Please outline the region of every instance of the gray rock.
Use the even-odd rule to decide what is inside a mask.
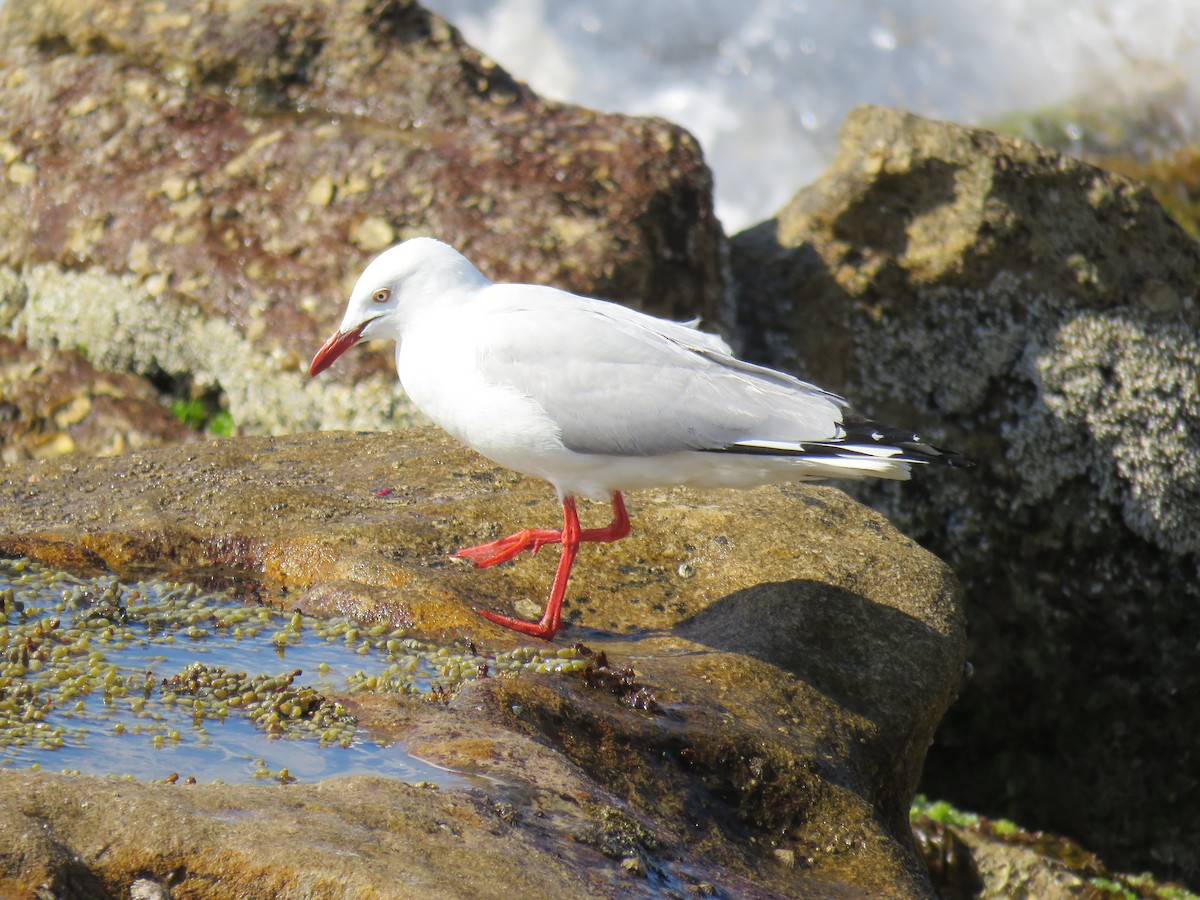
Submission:
[[[129,890],[130,900],[170,900],[170,892],[168,888],[152,879],[144,878],[138,878],[131,883]]]
[[[1078,836],[1114,865],[1189,877],[1200,875],[1200,765],[1190,736],[1200,730],[1200,708],[1184,700],[1200,691],[1200,671],[1191,663],[1200,632],[1194,612],[1200,593],[1200,307],[1200,249],[1137,183],[1024,142],[896,111],[863,107],[847,118],[839,154],[829,171],[772,219],[732,239],[743,336],[752,353],[842,391],[885,421],[924,423],[926,437],[971,455],[981,464],[973,478],[927,478],[914,487],[872,486],[858,493],[950,562],[967,587],[975,680],[947,721],[927,772],[926,789],[964,805]]]

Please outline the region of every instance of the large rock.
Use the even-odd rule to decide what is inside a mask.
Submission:
[[[682,490],[633,496],[634,535],[617,544],[583,549],[566,605],[567,635],[608,656],[611,668],[592,677],[534,676],[473,681],[445,709],[392,693],[354,702],[360,716],[425,759],[492,778],[477,789],[436,793],[354,780],[268,790],[111,784],[83,778],[0,773],[0,795],[27,799],[0,805],[0,829],[21,839],[0,854],[5,876],[21,886],[102,883],[114,891],[139,874],[159,879],[181,871],[196,896],[216,896],[223,858],[235,885],[270,870],[283,889],[314,882],[318,872],[392,896],[404,884],[428,884],[433,897],[490,873],[476,895],[627,896],[708,884],[724,896],[925,896],[932,891],[909,831],[908,812],[934,728],[959,689],[965,642],[956,582],[944,565],[835,488],[793,487],[700,495]],[[475,615],[474,606],[535,616],[548,590],[555,550],[481,572],[448,561],[448,551],[525,525],[552,526],[561,514],[550,487],[490,466],[437,433],[414,428],[398,435],[341,433],[221,440],[94,460],[60,459],[11,466],[0,481],[0,554],[27,555],[80,572],[155,573],[175,578],[216,570],[260,586],[268,602],[407,625],[417,635],[501,649],[526,640]],[[270,840],[250,841],[230,819],[251,829],[271,827]],[[185,822],[167,846],[155,821]],[[519,846],[525,865],[486,861]],[[408,834],[419,835],[420,853],[402,850]],[[93,798],[80,820],[79,796]]]
[[[652,304],[656,312],[721,320],[725,315],[719,250],[721,231],[712,213],[711,176],[691,135],[665,121],[606,115],[542,100],[464,42],[455,29],[409,0],[361,4],[260,0],[197,6],[180,0],[146,6],[130,0],[10,0],[0,11],[0,327],[40,345],[82,348],[98,367],[167,377],[183,388],[220,393],[238,426],[256,432],[391,422],[405,414],[383,355],[359,354],[340,370],[366,378],[353,395],[339,385],[308,386],[299,369],[340,317],[351,282],[371,256],[406,236],[430,233],[457,245],[495,279],[547,281],[575,291]]]
[[[1194,613],[1200,598],[1200,308],[1200,249],[1137,183],[1017,140],[884,109],[860,108],[845,123],[839,155],[827,173],[772,219],[734,238],[733,257],[746,343],[757,357],[796,368],[888,420],[922,425],[928,437],[971,455],[981,464],[974,478],[930,479],[898,491],[888,486],[864,491],[900,527],[946,558],[966,583],[975,681],[949,719],[932,754],[925,784],[930,794],[1080,838],[1113,865],[1200,879],[1200,707],[1188,699],[1200,693],[1200,670],[1193,663],[1200,627]]]

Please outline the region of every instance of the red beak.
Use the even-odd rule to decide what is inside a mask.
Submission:
[[[364,323],[357,328],[348,332],[337,331],[322,345],[313,358],[309,370],[310,377],[314,377],[332,365],[336,359],[360,340],[362,331],[367,323]]]

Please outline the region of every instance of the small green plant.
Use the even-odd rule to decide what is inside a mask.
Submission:
[[[214,436],[225,437],[232,435],[234,431],[234,423],[232,415],[227,411],[218,408],[212,398],[206,397],[188,399],[179,399],[172,401],[170,409],[175,418],[191,429],[206,432]]]
[[[214,414],[209,420],[207,426],[207,430],[209,434],[220,437],[227,437],[232,435],[234,431],[234,423],[232,415],[228,411],[222,410]]]
[[[1106,878],[1098,877],[1093,877],[1088,880],[1088,885],[1098,891],[1118,897],[1124,900],[1138,900],[1138,894],[1121,883]]]
[[[178,399],[171,402],[171,411],[175,418],[188,427],[197,430],[203,430],[210,416],[210,411],[203,399],[197,398],[193,399]]]
[[[944,800],[932,801],[923,795],[917,795],[910,810],[910,819],[914,820],[922,815],[938,823],[966,829],[977,827],[982,819],[978,814],[961,810]],[[987,824],[994,835],[1001,838],[1022,834],[1020,827],[1010,820],[996,818],[987,820]]]
[[[915,819],[922,815],[941,824],[967,828],[974,826],[979,822],[979,815],[962,811],[943,800],[931,801],[923,795],[917,795],[910,810],[910,818]]]

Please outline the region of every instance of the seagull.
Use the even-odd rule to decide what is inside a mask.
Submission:
[[[912,432],[879,424],[853,411],[843,397],[784,373],[737,359],[724,339],[698,330],[698,322],[670,322],[612,303],[545,286],[490,282],[465,256],[444,242],[421,236],[385,250],[365,268],[354,288],[341,324],[315,354],[308,373],[315,377],[362,339],[396,341],[396,368],[402,387],[417,408],[456,439],[500,465],[551,483],[563,507],[563,529],[528,529],[452,554],[484,568],[550,544],[561,544],[561,555],[543,617],[536,624],[479,609],[485,619],[547,641],[558,631],[570,573],[581,543],[618,541],[631,531],[623,493],[654,487],[747,488],[769,483],[835,478],[908,480],[913,464],[972,465],[960,454],[932,447]],[[601,528],[581,528],[575,497],[609,502],[612,522]]]

